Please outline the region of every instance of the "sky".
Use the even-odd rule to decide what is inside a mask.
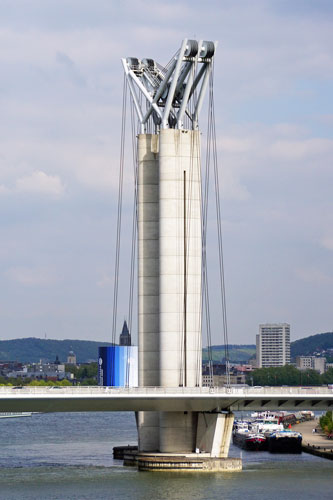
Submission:
[[[229,343],[254,344],[259,323],[288,322],[291,326],[291,340],[333,330],[333,133],[333,2],[329,0],[213,0],[204,2],[195,0],[123,0],[0,0],[0,339],[28,337],[66,338],[111,341],[116,219],[123,81],[122,56],[151,57],[165,65],[179,47],[184,37],[219,41],[215,62],[215,110],[222,206],[224,259]],[[130,227],[133,201],[132,163],[127,159],[125,166],[125,181],[119,305],[117,329],[120,333],[123,320],[128,317]],[[222,343],[220,303],[215,291],[218,287],[213,204],[209,211],[208,260],[210,278],[211,316],[213,343]],[[131,147],[129,135],[125,146],[129,152]]]

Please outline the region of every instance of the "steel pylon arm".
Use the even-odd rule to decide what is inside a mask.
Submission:
[[[171,62],[168,68],[164,68],[151,59],[140,59],[132,57],[122,59],[124,70],[141,127],[141,133],[146,133],[148,121],[152,120],[156,129],[176,128],[180,129],[184,128],[185,115],[190,121],[192,129],[198,129],[198,120],[208,83],[217,43],[210,41],[184,39],[178,52]],[[143,100],[139,98],[140,93],[144,96]]]

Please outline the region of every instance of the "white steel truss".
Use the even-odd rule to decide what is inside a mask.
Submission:
[[[174,128],[183,129],[186,115],[193,130],[198,129],[198,119],[210,75],[217,42],[207,41],[200,41],[184,39],[179,51],[167,67],[161,66],[152,59],[141,59],[130,57],[122,60],[129,87],[141,127],[141,133],[146,133],[148,121],[152,119],[156,130],[161,129]]]

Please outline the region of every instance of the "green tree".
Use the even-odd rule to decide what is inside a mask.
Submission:
[[[322,429],[325,433],[327,435],[331,435],[333,432],[333,428],[332,411],[327,411],[326,414],[320,417],[319,422]]]
[[[97,379],[98,368],[98,364],[94,362],[94,363],[87,364],[85,365],[81,365],[78,370],[76,376],[77,380],[81,382],[82,383],[83,381],[88,379],[92,381],[92,384],[88,384],[91,385],[96,385]]]
[[[329,368],[323,375],[322,373],[321,379],[323,384],[333,384],[333,368]]]
[[[322,385],[322,379],[319,373],[313,370],[300,371],[292,365],[286,365],[282,367],[273,367],[257,369],[247,375],[247,383],[252,384],[253,379],[253,385],[262,386],[279,386],[286,385],[290,386],[309,385],[313,386],[316,385]]]

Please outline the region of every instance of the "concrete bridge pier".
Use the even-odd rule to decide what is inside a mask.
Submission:
[[[209,472],[238,471],[242,469],[242,462],[240,458],[228,458],[234,418],[233,413],[185,412],[160,412],[160,433],[159,452],[149,452],[139,451],[136,462],[139,470],[152,471],[181,471]]]
[[[160,432],[159,436],[160,440],[159,445],[159,449],[161,453],[179,453],[181,449],[181,453],[192,453],[195,451],[196,441],[196,435],[198,416],[197,412],[161,412],[160,417]]]
[[[160,382],[159,369],[159,170],[157,150],[158,138],[157,134],[139,134],[138,139],[138,231],[138,315],[139,337],[139,387],[158,387]],[[159,450],[159,412],[141,412],[137,413],[138,442],[139,450],[154,451]]]
[[[198,414],[197,432],[196,441],[196,449],[200,451],[205,451],[209,452],[212,458],[227,458],[229,453],[234,417],[233,413],[207,413],[203,412]]]
[[[163,412],[160,416],[160,441],[159,448],[161,453],[174,453],[179,454],[180,449],[184,453],[208,453],[210,457],[219,458],[227,458],[230,446],[234,417],[232,413],[182,412]]]
[[[139,134],[138,139],[138,240],[139,244],[138,261],[139,329],[139,385],[143,387],[157,386],[166,388],[181,387],[195,388],[201,386],[201,304],[202,300],[201,291],[202,256],[201,213],[200,133],[196,130],[162,129],[159,134]],[[162,458],[163,467],[168,469],[191,468],[194,460],[204,469],[210,459],[214,458],[215,467],[219,468],[221,460],[225,461],[228,454],[232,425],[232,416],[220,413],[212,414],[187,411],[164,411],[160,412],[139,412],[137,417],[139,457],[149,457],[149,463],[145,461],[144,469],[156,469]],[[183,457],[183,466],[179,465],[179,457]],[[197,449],[203,453],[195,453]]]

